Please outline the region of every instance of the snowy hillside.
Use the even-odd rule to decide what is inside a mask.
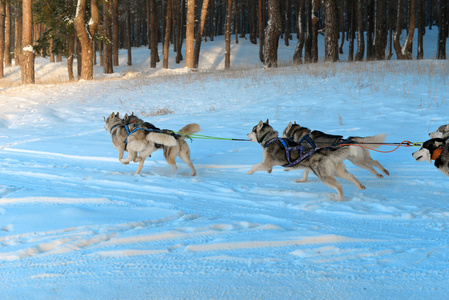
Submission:
[[[201,134],[215,137],[244,139],[258,121],[269,119],[272,126],[281,133],[291,120],[310,128],[345,136],[366,136],[387,133],[387,142],[422,142],[440,125],[449,123],[449,62],[433,60],[434,49],[425,50],[427,60],[351,63],[341,63],[289,66],[295,47],[280,46],[281,68],[264,71],[258,61],[258,46],[243,40],[232,48],[232,71],[223,71],[224,43],[220,40],[204,43],[199,72],[191,72],[173,63],[169,70],[149,69],[149,50],[143,47],[133,51],[134,66],[126,67],[126,52],[122,52],[121,66],[106,77],[97,66],[94,81],[67,83],[65,63],[49,64],[46,59],[37,59],[37,85],[18,86],[13,82],[21,76],[17,67],[5,69],[7,78],[0,85],[0,293],[2,299],[385,299],[445,299],[449,293],[449,179],[432,165],[416,162],[412,157],[415,147],[402,147],[391,153],[370,152],[391,173],[382,180],[346,161],[346,166],[368,189],[361,191],[348,181],[340,180],[345,193],[345,201],[337,203],[334,191],[310,174],[308,182],[296,183],[303,171],[285,172],[277,166],[271,174],[260,172],[250,176],[247,171],[262,160],[262,148],[256,142],[194,139],[188,142],[198,175],[191,178],[189,167],[178,159],[178,172],[173,175],[160,150],[147,160],[141,174],[133,176],[138,164],[123,165],[119,162],[109,134],[104,128],[104,118],[115,112],[133,112],[159,127],[178,130],[188,123],[197,122],[202,128]],[[426,39],[435,39],[436,31],[427,33]],[[392,150],[392,146],[382,146],[380,150]]]

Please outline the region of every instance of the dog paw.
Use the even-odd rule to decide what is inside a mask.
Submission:
[[[376,176],[375,174],[376,178],[380,179],[384,178],[384,176],[380,174],[376,174]]]
[[[266,171],[268,172],[266,173],[271,174],[272,170],[273,169],[270,169]]]
[[[251,171],[251,170],[246,173],[249,175],[253,175],[254,173],[254,171]]]
[[[307,181],[307,179],[303,178],[299,179],[294,181],[297,183],[303,183]]]
[[[360,190],[364,190],[367,188],[362,184],[361,183],[359,188]]]

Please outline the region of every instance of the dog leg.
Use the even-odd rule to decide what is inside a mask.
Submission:
[[[172,168],[172,173],[174,173],[176,172],[178,168],[176,164],[176,157],[178,156],[179,152],[179,146],[175,146],[171,147],[164,147],[164,157],[166,161]]]
[[[190,157],[190,151],[188,150],[186,151],[182,151],[182,148],[179,154],[178,154],[181,159],[182,160],[188,165],[191,170],[191,176],[195,176],[196,174],[196,170],[194,167]]]
[[[342,163],[340,163],[336,165],[335,173],[335,177],[336,176],[340,178],[345,179],[351,182],[360,190],[364,190],[367,188],[357,180],[355,176],[347,171],[344,164]]]
[[[308,178],[309,171],[307,169],[306,171],[305,169],[304,174],[303,178],[302,178],[294,181],[297,183],[299,183],[306,182]]]
[[[363,169],[367,170],[378,178],[380,179],[383,178],[383,175],[379,174],[369,163],[368,161],[360,161],[359,159],[355,158],[348,158],[354,165]]]
[[[121,162],[126,165],[127,163],[128,165],[130,161],[132,161],[133,156],[134,158],[135,152],[130,149],[128,151],[128,158],[124,158],[120,159],[120,163]]]
[[[337,193],[338,201],[340,201],[340,202],[344,200],[343,188],[342,188],[341,184],[339,184],[335,178],[331,176],[325,176],[321,177],[317,175],[322,182],[328,186],[334,189]]]
[[[271,163],[271,165],[266,162],[262,162],[253,166],[247,173],[249,175],[253,175],[255,172],[260,171],[271,171],[273,166]]]
[[[132,175],[135,175],[140,174],[141,170],[142,170],[145,160],[145,158],[142,158],[139,163],[137,171]]]
[[[118,155],[119,161],[123,163],[123,164],[127,164],[130,162],[126,163],[125,163],[122,161],[123,159],[125,149],[124,147],[120,147],[118,150]]]

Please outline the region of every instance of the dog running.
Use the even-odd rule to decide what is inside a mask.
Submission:
[[[291,139],[295,142],[300,144],[305,147],[305,151],[310,151],[314,148],[328,147],[340,144],[368,144],[371,149],[377,149],[385,140],[386,134],[380,134],[370,137],[349,137],[346,139],[339,135],[331,135],[315,130],[313,131],[308,128],[303,127],[298,124],[290,122],[283,132],[283,138]],[[389,171],[382,166],[378,161],[371,158],[369,150],[367,148],[359,147],[350,147],[353,148],[347,159],[357,166],[367,170],[373,174],[378,178],[383,178],[383,175],[378,173],[373,167],[376,167],[386,175],[389,175]],[[307,182],[309,170],[304,170],[304,178],[297,180],[297,182]]]
[[[352,174],[347,171],[343,161],[350,156],[354,156],[357,147],[342,147],[334,148],[330,147],[315,149],[312,151],[302,151],[299,144],[289,139],[281,138],[278,137],[278,132],[273,129],[269,124],[269,119],[266,122],[260,121],[252,130],[248,135],[251,141],[259,143],[263,149],[263,161],[253,166],[247,173],[251,175],[258,171],[266,171],[270,174],[273,167],[277,165],[282,166],[287,170],[292,170],[301,169],[310,170],[325,184],[335,190],[339,201],[344,201],[343,187],[337,181],[335,177],[339,177],[347,180],[353,183],[358,189],[363,190],[367,188],[357,180]]]
[[[189,135],[200,131],[200,126],[195,123],[189,124],[184,127],[176,134],[169,130],[161,130],[153,125],[140,119],[133,114],[131,116],[125,115],[124,119],[119,118],[119,113],[113,113],[104,121],[106,122],[105,129],[110,133],[112,141],[113,147],[118,149],[120,162],[127,164],[132,161],[139,162],[138,170],[133,174],[140,174],[146,159],[154,152],[163,148],[165,158],[167,162],[172,168],[173,172],[177,171],[176,158],[178,156],[188,165],[191,170],[191,176],[196,176],[196,171],[190,158],[190,149],[185,140]],[[129,152],[128,158],[123,158],[125,149]]]

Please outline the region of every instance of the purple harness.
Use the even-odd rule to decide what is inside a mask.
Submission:
[[[294,143],[297,145],[295,146],[288,146],[288,145],[286,141],[290,139],[280,138],[275,138],[269,141],[265,144],[265,147],[276,141],[280,141],[284,148],[286,152],[286,158],[288,162],[288,164],[281,166],[284,167],[290,167],[294,166],[298,164],[302,161],[310,156],[314,153],[321,148],[316,147],[316,145],[313,141],[309,136],[309,135],[304,136],[299,143]],[[304,147],[300,144],[304,141],[307,141],[312,147],[314,149],[308,152],[304,153]],[[290,156],[290,152],[292,151],[296,151],[299,150],[299,154],[300,154],[299,158],[298,158],[292,162]]]

